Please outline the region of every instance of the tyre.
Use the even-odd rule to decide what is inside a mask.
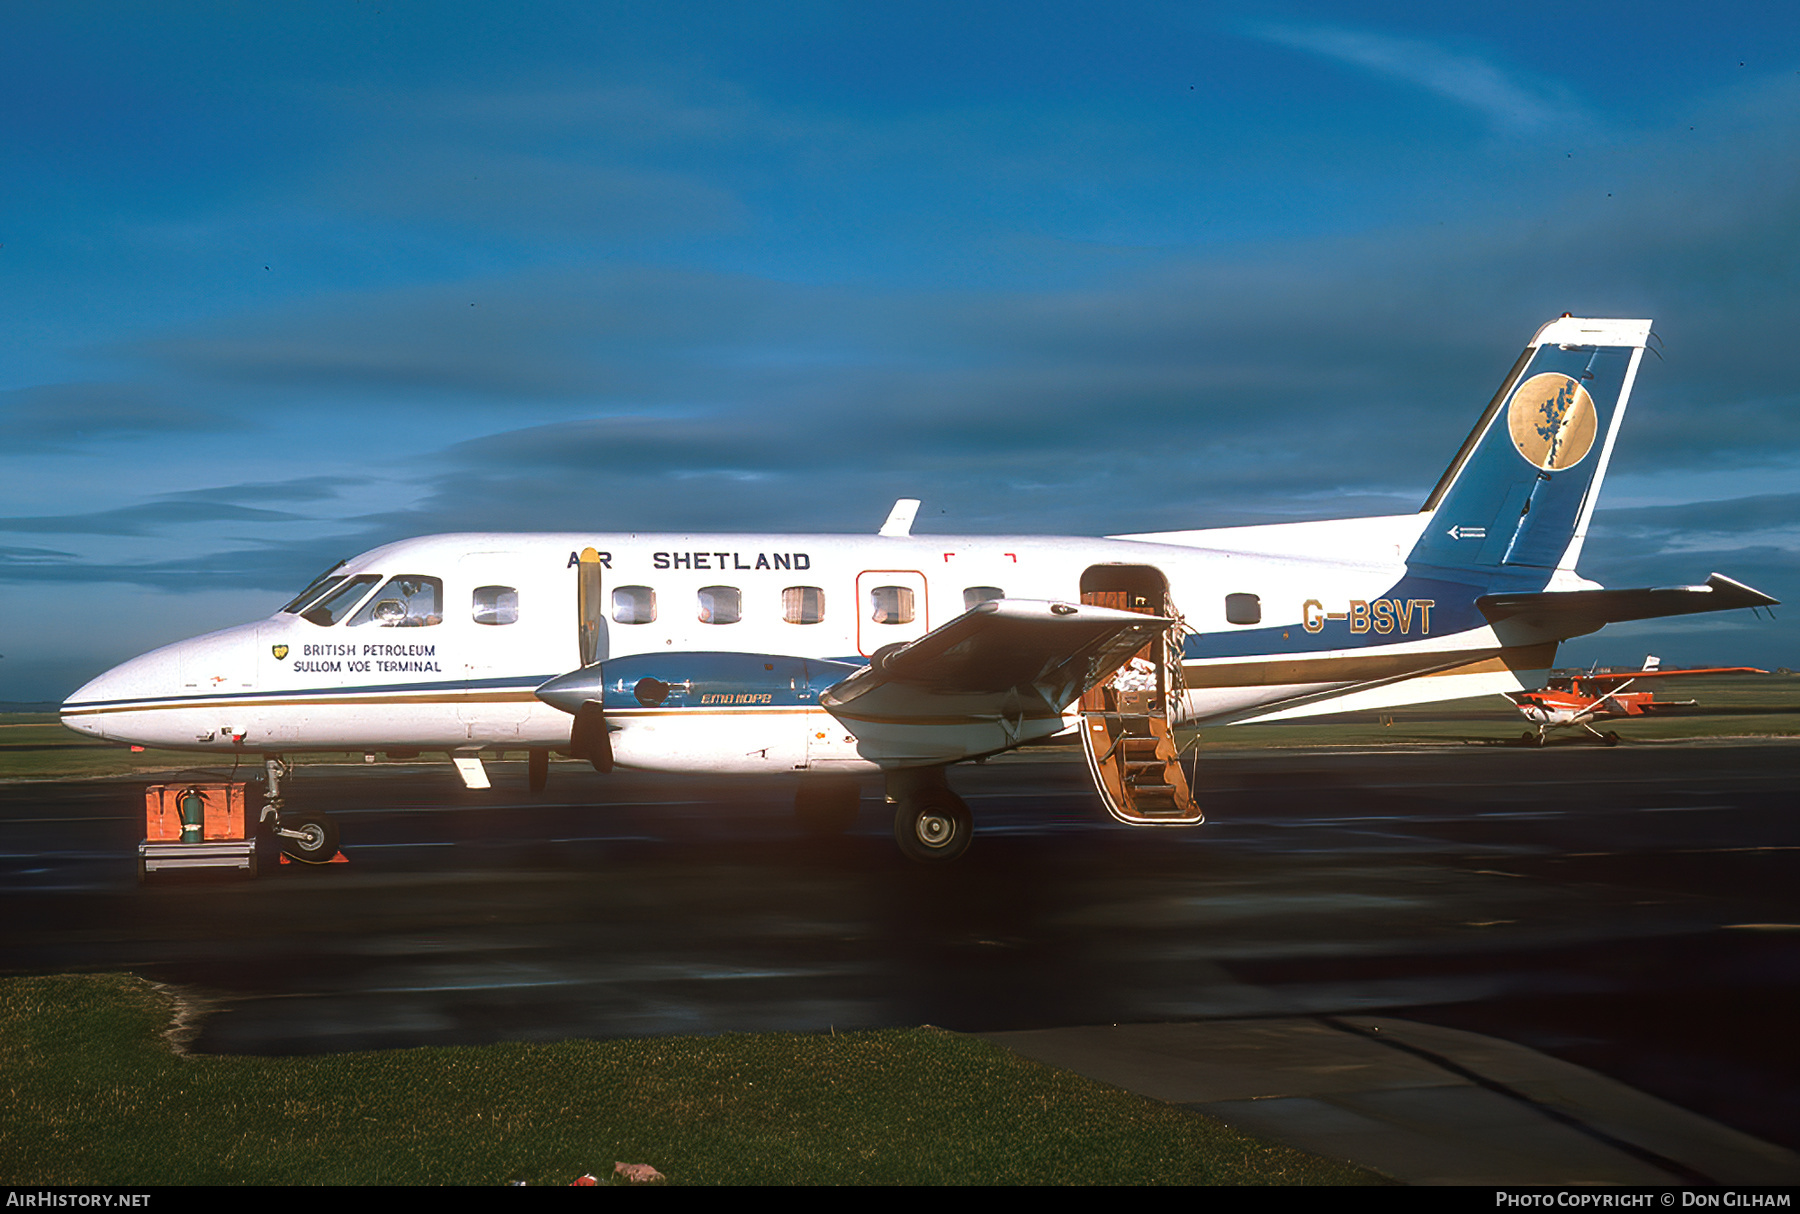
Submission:
[[[947,788],[922,790],[900,803],[895,813],[895,837],[900,850],[911,860],[926,863],[946,863],[956,860],[966,851],[972,839],[973,827],[971,814],[963,800]]]
[[[854,780],[831,779],[803,781],[796,794],[795,805],[796,816],[801,829],[807,834],[819,836],[841,835],[854,825],[860,809],[860,785]]]
[[[546,789],[549,766],[549,751],[542,749],[533,749],[528,752],[528,786],[531,793],[541,793]]]
[[[338,852],[339,832],[336,823],[325,815],[304,814],[300,815],[283,815],[280,824],[282,830],[297,832],[300,838],[278,835],[282,851],[290,857],[303,863],[316,864],[329,863]]]

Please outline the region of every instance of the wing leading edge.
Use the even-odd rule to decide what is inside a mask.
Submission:
[[[1064,710],[1089,688],[1114,673],[1138,650],[1174,623],[1172,619],[1094,606],[1023,600],[995,600],[984,603],[908,645],[877,650],[868,666],[821,693],[819,702],[857,738],[863,756],[893,766],[936,764],[992,753],[1062,731]]]

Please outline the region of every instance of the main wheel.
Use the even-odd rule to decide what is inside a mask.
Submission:
[[[909,859],[927,863],[945,863],[959,858],[967,849],[972,839],[972,817],[966,803],[947,788],[921,790],[900,803],[895,812],[895,838],[900,849]]]
[[[804,780],[796,794],[795,804],[796,816],[802,830],[809,834],[823,836],[844,834],[855,822],[859,813],[861,788],[857,781],[844,779]]]
[[[549,766],[549,751],[542,749],[531,749],[528,753],[528,786],[531,793],[541,793],[546,789]]]
[[[279,829],[297,832],[300,838],[278,835],[283,853],[303,863],[316,864],[329,863],[338,852],[339,830],[334,820],[322,814],[291,815],[282,816]]]
[[[1607,731],[1602,734],[1601,739],[1604,745],[1610,747],[1617,746],[1620,740],[1619,735],[1613,731]]]

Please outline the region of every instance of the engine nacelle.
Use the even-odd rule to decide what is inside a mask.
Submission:
[[[819,706],[818,694],[860,668],[850,663],[748,653],[679,651],[622,656],[560,676],[537,689],[539,699],[574,714],[586,703],[599,703],[604,715],[612,759],[618,766],[719,773],[800,771],[823,764],[863,766],[844,727]]]

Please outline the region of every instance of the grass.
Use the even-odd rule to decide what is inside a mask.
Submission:
[[[829,1035],[776,1034],[435,1048],[288,1058],[197,1056],[177,1054],[166,1037],[177,1007],[167,991],[122,974],[0,979],[0,1183],[15,1185],[376,1184],[565,1184],[585,1172],[610,1181],[615,1161],[652,1164],[673,1184],[1381,1184],[1375,1174],[1247,1137],[1219,1123],[1037,1064],[979,1040],[928,1028]]]

